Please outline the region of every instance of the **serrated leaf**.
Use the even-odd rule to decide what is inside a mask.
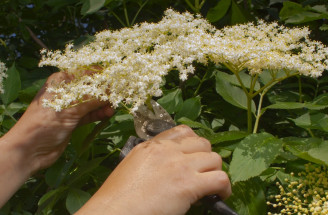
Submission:
[[[234,86],[227,82],[219,75],[217,75],[216,78],[216,92],[221,95],[224,100],[237,107],[247,110],[247,97],[244,91],[238,87]],[[254,101],[252,101],[252,111],[254,114],[256,109]]]
[[[296,156],[303,159],[319,164],[328,165],[328,141],[324,141],[318,138],[298,138],[294,137],[296,138],[288,138],[284,139],[285,145],[286,143],[286,148]]]
[[[21,88],[21,84],[20,75],[14,63],[8,70],[7,73],[8,77],[3,81],[3,88],[5,92],[1,96],[2,100],[5,105],[7,105],[15,100],[18,96],[19,92]]]
[[[201,105],[200,98],[198,97],[193,97],[195,98],[191,98],[184,101],[182,106],[175,116],[176,121],[182,117],[190,118],[188,119],[194,120],[200,115],[201,111]]]
[[[88,193],[79,189],[77,189],[71,188],[68,192],[68,194],[66,200],[66,207],[70,214],[74,214],[77,211],[90,199],[91,195]]]
[[[273,104],[266,107],[262,109],[262,113],[263,112],[268,109],[283,109],[287,110],[298,109],[304,108],[312,110],[320,110],[324,109],[328,107],[328,105],[324,105],[309,103],[290,102],[278,102],[275,104]]]
[[[232,195],[226,200],[227,204],[231,206],[239,215],[266,215],[266,200],[264,191],[262,186],[263,182],[257,178],[255,178],[244,182],[240,182],[233,184],[232,189]]]
[[[289,119],[291,120],[298,126],[307,129],[316,129],[328,132],[328,115],[327,115],[323,113],[311,113],[311,114],[308,112],[295,119]]]
[[[226,132],[221,132],[213,134],[209,139],[209,140],[211,143],[212,144],[216,144],[227,141],[231,141],[241,139],[247,136],[248,134],[247,132],[239,131],[224,131]]]
[[[171,92],[156,101],[170,114],[171,114],[175,113],[180,110],[183,104],[182,92],[181,89],[177,89],[172,92]]]
[[[262,172],[266,170],[282,150],[283,142],[279,139],[267,133],[260,133],[258,134],[252,134],[243,139],[234,151],[232,159],[229,170],[231,177],[232,182],[235,183],[239,181],[244,181],[256,176],[259,176]]]
[[[178,118],[178,122],[186,125],[192,128],[199,128],[207,130],[213,132],[212,130],[203,124],[202,123],[191,120],[189,118],[183,117],[179,119]]]
[[[214,22],[218,21],[226,14],[229,9],[231,4],[231,0],[220,0],[215,7],[211,8],[207,14],[207,18],[210,22]]]

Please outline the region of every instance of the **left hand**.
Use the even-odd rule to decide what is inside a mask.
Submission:
[[[54,95],[46,91],[47,87],[54,83],[59,83],[63,81],[69,81],[73,78],[64,72],[59,72],[50,76],[46,83],[36,96],[24,114],[10,131],[0,138],[0,208],[19,188],[34,172],[47,167],[54,163],[62,153],[68,144],[72,132],[77,126],[95,121],[106,119],[113,115],[114,111],[108,102],[101,102],[97,100],[92,100],[58,112],[52,109],[42,107],[42,100],[45,98],[50,98]]]
[[[108,118],[113,115],[114,111],[108,102],[102,102],[95,99],[75,106],[70,108],[64,109],[60,112],[56,112],[52,109],[42,107],[42,100],[45,99],[51,98],[52,94],[46,91],[46,87],[54,83],[59,83],[63,81],[70,81],[72,77],[63,72],[59,72],[50,76],[43,87],[36,96],[22,117],[16,124],[3,138],[12,143],[15,142],[20,147],[25,159],[28,161],[32,172],[48,167],[56,161],[65,149],[69,141],[72,131],[79,125],[80,125]]]

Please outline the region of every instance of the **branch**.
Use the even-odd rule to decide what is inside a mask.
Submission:
[[[24,25],[27,30],[29,33],[29,34],[34,41],[40,46],[45,49],[49,49],[34,33],[28,26]],[[22,22],[22,19],[19,17],[18,16],[19,22]]]
[[[28,31],[32,39],[39,45],[43,48],[46,49],[48,49],[48,47],[40,40],[28,26],[25,26],[25,27]]]

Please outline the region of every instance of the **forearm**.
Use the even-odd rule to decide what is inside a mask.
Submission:
[[[5,136],[0,139],[0,191],[1,189],[0,198],[0,209],[11,197],[30,176],[31,172],[28,166],[28,161],[24,157],[23,153],[17,145],[12,142],[9,142]]]

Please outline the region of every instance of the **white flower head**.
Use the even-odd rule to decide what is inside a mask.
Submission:
[[[65,51],[41,51],[42,59],[39,66],[49,65],[57,67],[66,72],[74,75],[75,79],[71,82],[58,85],[52,91],[59,94],[55,99],[43,103],[58,110],[69,107],[72,101],[79,101],[86,95],[103,100],[108,100],[116,108],[121,102],[132,106],[132,111],[145,102],[149,97],[162,95],[160,87],[164,76],[173,69],[180,71],[180,80],[186,80],[195,70],[194,66],[195,62],[207,65],[209,61],[218,64],[223,64],[241,70],[247,68],[251,75],[260,73],[265,70],[284,70],[297,72],[301,74],[316,77],[320,76],[322,72],[328,68],[328,49],[318,42],[311,41],[308,37],[310,31],[306,28],[296,28],[290,29],[275,23],[266,23],[261,20],[257,24],[251,23],[226,27],[220,30],[215,28],[199,15],[195,16],[187,12],[182,14],[168,8],[163,19],[157,23],[142,23],[129,28],[113,31],[105,30],[95,35],[95,40],[89,44],[84,46],[78,50],[73,49],[73,44],[67,45]],[[84,70],[94,71],[88,73]]]
[[[1,94],[4,93],[3,84],[4,77],[5,79],[7,76],[7,74],[5,73],[7,70],[7,69],[4,63],[2,62],[0,62],[0,92]]]

